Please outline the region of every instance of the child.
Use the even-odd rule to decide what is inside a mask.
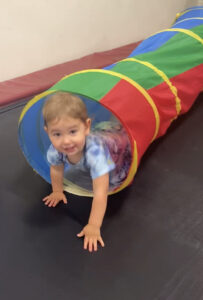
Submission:
[[[107,205],[107,198],[109,190],[118,187],[122,182],[126,178],[131,161],[130,144],[127,136],[119,125],[120,123],[114,124],[105,130],[102,124],[98,125],[94,131],[90,134],[91,120],[87,114],[86,106],[80,98],[74,95],[64,92],[57,92],[46,101],[43,108],[44,128],[48,135],[51,143],[47,153],[47,159],[50,165],[50,172],[52,187],[52,193],[43,199],[46,206],[55,207],[60,200],[67,204],[67,200],[63,190],[63,184],[64,168],[70,170],[75,169],[80,179],[80,172],[90,174],[92,179],[93,199],[91,210],[88,223],[77,236],[84,237],[84,249],[88,249],[90,252],[97,251],[97,243],[99,242],[103,248],[104,244],[100,231]]]

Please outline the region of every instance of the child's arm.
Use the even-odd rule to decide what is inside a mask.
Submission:
[[[93,180],[93,188],[94,196],[92,204],[92,206],[88,223],[78,235],[78,237],[80,237],[85,236],[84,241],[84,249],[88,248],[91,253],[93,249],[94,250],[97,251],[97,242],[99,241],[102,247],[104,247],[104,243],[101,236],[100,231],[107,205],[107,201],[109,184],[109,175],[108,173],[106,174],[101,176]]]
[[[58,165],[51,165],[50,170],[51,181],[52,187],[53,192],[63,192],[63,179],[64,169],[64,165],[62,164]]]
[[[89,219],[88,224],[97,225],[95,226],[101,227],[106,209],[107,203],[108,192],[109,184],[109,175],[108,173],[104,175],[97,178],[93,180],[93,189],[94,197],[93,199],[91,211]]]
[[[62,201],[66,204],[67,204],[67,200],[65,195],[63,192],[63,183],[64,165],[62,164],[60,165],[52,165],[50,168],[50,172],[52,187],[52,193],[43,199],[43,200],[45,204],[46,205],[50,207],[54,207],[59,203],[57,202]]]

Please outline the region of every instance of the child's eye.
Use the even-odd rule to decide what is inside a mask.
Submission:
[[[71,134],[73,135],[76,134],[77,130],[71,130],[70,133]]]
[[[53,134],[53,136],[58,137],[60,136],[60,133],[57,132]]]

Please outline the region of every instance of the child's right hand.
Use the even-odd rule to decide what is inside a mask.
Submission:
[[[66,203],[67,205],[67,199],[64,193],[62,192],[52,192],[51,194],[47,196],[41,201],[45,202],[43,203],[49,207],[54,207],[61,201],[63,201],[65,205]]]

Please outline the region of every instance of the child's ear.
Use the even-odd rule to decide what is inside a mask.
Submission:
[[[88,134],[89,134],[91,127],[91,120],[89,117],[86,121],[86,123]]]
[[[91,118],[88,118],[87,121],[88,127],[91,127],[91,122],[92,122]]]
[[[45,132],[47,133],[48,131],[46,124],[44,127]]]

